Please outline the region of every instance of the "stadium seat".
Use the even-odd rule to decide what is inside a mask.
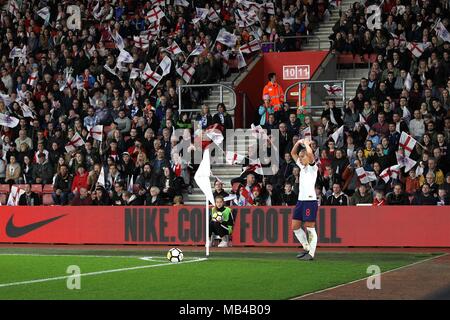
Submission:
[[[34,192],[39,193],[39,194],[43,192],[43,188],[41,184],[33,184],[31,190]]]
[[[47,184],[45,185],[44,186],[42,192],[45,193],[53,193],[53,185],[51,184]]]
[[[51,205],[55,204],[53,202],[52,195],[50,194],[43,194],[42,201],[43,205]]]
[[[10,191],[10,185],[8,184],[0,184],[0,194],[9,193]]]
[[[20,189],[25,190],[26,184],[15,184],[14,186],[18,187]]]

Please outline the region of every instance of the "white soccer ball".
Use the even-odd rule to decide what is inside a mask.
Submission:
[[[173,248],[169,250],[167,254],[167,258],[170,262],[175,263],[181,262],[183,259],[183,253],[180,249],[176,248]]]
[[[219,211],[215,211],[217,212],[213,212],[212,216],[212,220],[214,221],[221,222],[223,221],[223,213]]]

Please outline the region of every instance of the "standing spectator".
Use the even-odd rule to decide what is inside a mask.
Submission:
[[[259,111],[258,112],[260,116],[259,124],[262,126],[264,126],[268,120],[270,114],[274,114],[274,108],[271,104],[270,99],[269,97],[265,97],[264,101],[263,99],[263,104],[259,107]]]
[[[67,205],[70,200],[71,196],[72,177],[69,173],[67,165],[64,164],[60,166],[59,171],[55,178],[53,186],[54,191],[52,194],[54,204],[59,205]]]
[[[270,104],[274,109],[275,113],[281,109],[284,102],[284,92],[282,88],[276,81],[276,74],[274,73],[269,73],[268,76],[268,82],[265,86],[263,90],[262,97],[263,100],[267,99],[267,96],[270,100]]]

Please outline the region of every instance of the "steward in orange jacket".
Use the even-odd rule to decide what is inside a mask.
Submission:
[[[269,81],[265,86],[263,90],[263,96],[262,98],[263,100],[268,97],[270,98],[271,107],[272,105],[274,107],[274,111],[278,111],[281,109],[285,99],[284,98],[284,92],[281,86],[277,83],[276,82],[276,74],[274,73],[269,73],[268,77]]]

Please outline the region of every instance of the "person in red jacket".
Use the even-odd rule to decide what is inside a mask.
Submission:
[[[381,190],[376,190],[375,193],[374,200],[372,205],[375,206],[381,206],[386,205],[386,201],[384,196],[384,192]]]
[[[88,173],[83,166],[79,166],[77,170],[77,172],[73,180],[72,185],[71,191],[74,193],[79,193],[81,188],[85,188],[85,189],[89,190],[88,183]]]

